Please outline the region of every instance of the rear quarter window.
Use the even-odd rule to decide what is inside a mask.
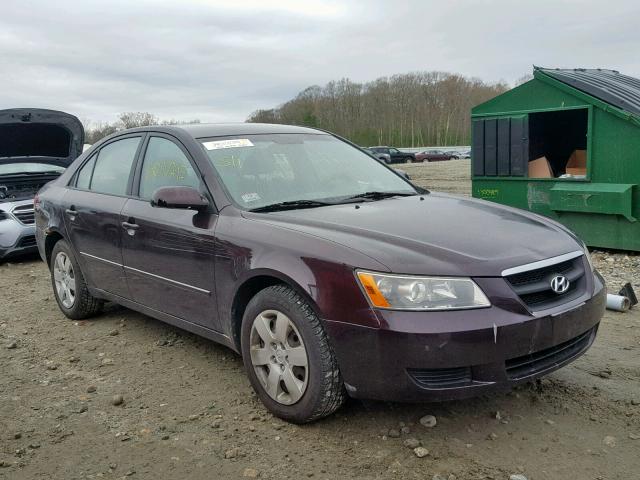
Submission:
[[[91,182],[91,178],[97,155],[93,155],[79,170],[77,174],[75,187],[80,189],[89,190]]]

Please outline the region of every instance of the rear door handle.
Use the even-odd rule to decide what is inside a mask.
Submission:
[[[139,228],[139,225],[135,223],[127,222],[126,221],[121,224],[123,228],[127,231],[127,233],[131,236],[135,235],[136,230]]]

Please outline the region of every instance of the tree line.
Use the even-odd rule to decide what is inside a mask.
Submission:
[[[179,121],[174,119],[162,120],[157,116],[148,112],[125,112],[120,114],[115,122],[103,122],[95,123],[85,122],[85,143],[90,144],[94,144],[99,140],[113,133],[130,128],[154,125],[196,124],[201,122],[197,119],[186,121]]]
[[[470,113],[471,108],[504,92],[510,87],[504,83],[488,83],[481,80],[443,72],[417,72],[379,78],[371,82],[357,83],[346,78],[330,82],[324,86],[311,86],[302,91],[294,98],[275,108],[254,111],[246,121],[255,122],[292,124],[326,129],[363,146],[386,145],[401,147],[413,147],[431,145],[469,145],[471,136]]]

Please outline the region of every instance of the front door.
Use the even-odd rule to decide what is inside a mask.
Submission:
[[[65,217],[64,221],[71,245],[75,247],[78,260],[82,267],[83,274],[90,285],[125,298],[130,298],[122,263],[121,244],[122,231],[120,214],[127,200],[126,196],[132,176],[132,168],[141,140],[141,136],[129,136],[106,144],[83,165],[79,170],[64,196]]]
[[[153,309],[214,330],[219,330],[214,291],[214,230],[218,215],[210,212],[153,207],[149,201],[156,188],[171,186],[191,186],[206,194],[205,187],[185,148],[170,136],[155,134],[148,139],[142,165],[139,169],[139,185],[136,198],[128,199],[120,216],[123,223],[123,262],[133,300]]]

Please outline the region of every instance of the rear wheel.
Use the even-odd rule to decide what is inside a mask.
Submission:
[[[306,423],[329,415],[342,405],[345,399],[345,392],[338,365],[321,323],[319,319],[305,299],[286,285],[277,285],[262,290],[249,302],[243,318],[241,342],[244,365],[252,385],[263,403],[276,416],[295,423]]]
[[[90,294],[79,266],[68,244],[63,240],[59,240],[52,249],[50,270],[51,274],[51,280],[55,297],[59,307],[68,318],[75,319],[83,319],[94,315],[100,311],[103,305],[103,301],[95,298]]]

